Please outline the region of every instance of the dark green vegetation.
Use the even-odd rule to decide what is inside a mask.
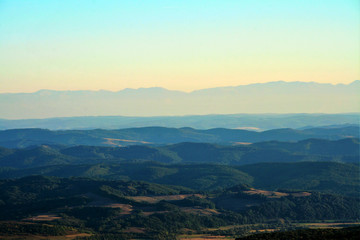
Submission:
[[[51,225],[34,223],[30,223],[28,222],[24,224],[25,223],[11,222],[0,222],[0,236],[2,235],[11,236],[15,236],[27,234],[38,234],[40,233],[44,235],[51,236],[59,236],[64,235],[72,228],[59,225]]]
[[[0,148],[0,167],[28,168],[64,164],[84,164],[107,163],[119,163],[125,161],[143,160],[167,163],[209,163],[222,164],[241,165],[264,162],[288,162],[311,161],[331,161],[356,163],[359,159],[359,139],[350,138],[335,141],[311,139],[291,143],[281,142],[265,142],[248,145],[230,146],[224,146],[206,143],[183,143],[158,147],[140,146],[131,146],[122,148],[116,147],[104,147],[86,146],[64,147],[44,145],[37,147],[22,149],[12,149]]]
[[[260,132],[236,129],[217,128],[206,130],[199,130],[187,127],[183,128],[148,127],[113,130],[104,130],[100,129],[90,130],[77,130],[53,131],[42,129],[17,129],[0,131],[0,146],[12,148],[21,148],[35,145],[48,144],[73,145],[113,146],[120,146],[146,144],[156,145],[167,144],[171,144],[183,142],[203,142],[212,143],[233,144],[239,142],[256,142],[277,140],[278,141],[297,141],[312,138],[318,138],[332,140],[336,140],[348,137],[352,137],[359,138],[359,126],[350,126],[330,128],[312,128],[301,130],[297,130],[288,128],[271,130]]]
[[[291,222],[325,220],[329,219],[337,221],[357,221],[360,215],[360,199],[327,194],[300,192],[270,192],[257,190],[243,185],[239,185],[226,189],[201,194],[186,188],[131,181],[114,181],[79,178],[60,178],[35,176],[12,180],[0,180],[0,220],[23,222],[36,221],[36,215],[43,214],[57,217],[46,222],[56,226],[53,233],[49,227],[45,228],[34,226],[30,227],[33,234],[56,235],[71,228],[94,234],[90,239],[127,239],[135,238],[146,239],[175,239],[176,235],[190,231],[202,233],[209,228],[219,228],[223,226],[261,223],[267,226],[284,226]],[[3,235],[10,235],[11,229],[4,229],[4,224],[0,224],[0,228]],[[241,230],[235,234],[240,235],[245,233]],[[156,199],[156,201],[151,201],[146,198]],[[224,203],[231,201],[232,205]]]
[[[252,185],[258,187],[271,190],[286,189],[308,190],[326,192],[349,195],[359,197],[360,181],[359,170],[359,164],[345,164],[333,162],[301,162],[299,163],[262,163],[237,167],[237,169],[242,171],[253,177]]]
[[[252,184],[253,178],[247,174],[229,166],[207,165],[166,165],[158,163],[149,162],[145,163],[126,163],[114,165],[99,164],[95,165],[67,165],[43,167],[37,168],[16,170],[12,169],[3,169],[0,173],[0,178],[22,177],[32,175],[42,175],[64,177],[69,177],[74,176],[109,179],[138,180],[164,184],[179,185],[194,188],[200,190],[204,190],[228,187],[241,183],[248,184]]]
[[[339,239],[344,240],[355,240],[359,239],[360,233],[360,227],[350,227],[352,228],[336,229],[306,229],[296,230],[284,232],[279,232],[262,234],[258,234],[246,237],[238,238],[235,240],[296,240],[300,239],[313,240],[335,240]]]
[[[138,180],[162,184],[178,185],[193,188],[199,190],[210,190],[229,187],[239,184],[245,184],[264,189],[273,190],[282,189],[305,190],[319,191],[329,193],[342,194],[352,196],[358,196],[360,184],[359,175],[359,165],[333,162],[310,162],[288,163],[263,163],[241,166],[235,166],[213,165],[208,164],[168,165],[152,162],[135,162],[133,163],[111,164],[77,165],[63,165],[24,169],[16,169],[2,168],[0,172],[0,178],[10,178],[27,176],[32,175],[42,175],[64,177],[87,177],[107,179]]]
[[[133,146],[123,148],[111,147],[78,146],[72,147],[43,146],[25,149],[12,149],[0,148],[0,178],[10,178],[34,175],[42,175],[64,177],[93,177],[107,179],[138,180],[164,184],[179,185],[200,190],[209,190],[230,187],[240,183],[271,190],[282,189],[292,189],[309,190],[357,196],[360,184],[359,175],[359,140],[351,138],[334,141],[311,139],[293,143],[279,142],[265,142],[244,146],[224,146],[201,143],[183,143],[161,147]]]
[[[172,129],[156,127],[118,130],[56,131],[31,129],[0,131],[0,140],[5,146],[22,148],[0,148],[0,183],[0,237],[30,239],[32,235],[40,235],[44,238],[62,237],[69,234],[80,239],[175,239],[182,234],[206,234],[236,237],[246,236],[259,229],[286,230],[302,227],[307,223],[322,222],[336,222],[344,226],[360,221],[359,138],[359,127],[349,126],[299,130],[283,129],[260,132],[224,129],[196,130],[190,128]],[[351,236],[351,232],[322,231],[313,232],[314,236],[324,235],[326,239]],[[284,233],[286,238],[306,237],[311,232],[303,231]],[[157,143],[188,141],[169,145],[155,144],[146,147],[150,138]],[[257,139],[268,139],[299,140],[290,142],[278,141],[257,142]],[[282,233],[263,236],[275,239],[283,237]],[[238,143],[245,141],[242,137],[255,142],[251,144]],[[322,139],[300,139],[319,135]],[[142,143],[134,146],[115,147],[124,143],[124,145]],[[197,142],[204,140],[223,144]],[[113,146],[88,146],[88,144]]]

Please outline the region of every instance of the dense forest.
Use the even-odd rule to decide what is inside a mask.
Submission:
[[[46,221],[56,226],[53,233],[47,228],[31,226],[32,231],[42,234],[59,234],[67,229],[75,228],[77,231],[91,233],[90,239],[96,239],[97,235],[109,234],[116,238],[144,237],[154,239],[174,239],[179,234],[183,234],[185,229],[200,233],[206,232],[206,229],[228,226],[248,225],[254,227],[234,229],[228,233],[240,235],[249,231],[260,223],[268,227],[284,227],[294,222],[324,221],[328,220],[346,222],[358,221],[360,214],[360,200],[356,198],[313,192],[291,191],[266,191],[253,188],[247,185],[239,185],[215,191],[196,191],[188,188],[133,181],[100,180],[85,178],[62,178],[38,176],[34,176],[13,180],[0,180],[0,220],[5,221],[17,221],[21,223],[28,221],[41,221],[41,215],[54,216]],[[3,229],[2,235],[10,234],[9,230]],[[26,232],[27,227],[21,227]]]
[[[183,143],[158,147],[140,146],[118,147],[73,146],[75,147],[52,145],[44,145],[31,147],[24,149],[16,149],[0,148],[0,167],[26,168],[65,164],[119,163],[124,161],[145,160],[172,164],[181,163],[212,163],[228,165],[241,165],[268,162],[289,162],[312,161],[320,162],[327,161],[357,163],[359,158],[359,139],[353,138],[340,139],[342,140],[333,141],[313,139],[290,143],[284,142],[264,142],[247,145],[226,146],[222,145],[205,143]]]
[[[41,175],[63,177],[86,177],[119,180],[138,180],[161,184],[179,185],[192,188],[198,190],[211,190],[224,188],[239,184],[245,184],[264,189],[273,190],[279,189],[308,190],[318,191],[326,193],[344,194],[350,196],[358,196],[358,190],[360,186],[359,173],[359,165],[355,164],[334,162],[308,162],[286,163],[262,163],[240,166],[236,166],[209,164],[185,164],[181,165],[177,164],[172,165],[160,163],[138,161],[140,162],[125,162],[118,164],[94,164],[72,165],[58,165],[26,169],[0,168],[0,178],[4,179],[8,178],[21,177],[35,175]]]
[[[321,239],[322,240],[334,240],[338,239],[347,240],[355,240],[359,238],[360,234],[360,227],[351,227],[353,228],[335,229],[306,229],[298,230],[283,232],[279,232],[262,234],[258,234],[246,237],[238,238],[235,240],[294,240],[298,239],[315,240]]]
[[[249,143],[268,141],[299,141],[312,138],[332,140],[337,140],[350,137],[355,138],[359,138],[359,125],[345,125],[333,128],[316,128],[294,129],[289,128],[275,129],[260,132],[240,129],[217,128],[202,130],[187,127],[179,128],[153,127],[144,127],[123,129],[111,130],[98,129],[88,130],[61,130],[53,131],[45,129],[37,129],[33,128],[27,129],[12,129],[0,131],[0,146],[12,148],[22,148],[42,144],[78,145],[101,146],[116,146],[139,145],[158,145],[173,144],[185,142],[212,143],[218,143],[227,145],[242,142],[251,142]]]

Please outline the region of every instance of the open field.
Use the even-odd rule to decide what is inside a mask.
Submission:
[[[335,223],[327,222],[329,223],[323,222],[325,223],[303,223],[295,224],[296,226],[310,228],[339,228],[355,226],[360,226],[360,222],[337,222],[339,223],[333,222]]]
[[[62,218],[58,216],[53,214],[43,214],[39,215],[23,219],[26,221],[51,221],[60,219]]]
[[[125,145],[134,144],[151,144],[150,142],[142,141],[133,140],[121,139],[108,138],[104,138],[106,141],[103,143],[111,146],[115,146],[120,147],[125,146],[119,143],[125,143]]]
[[[206,234],[197,234],[195,235],[182,235],[178,237],[179,239],[180,240],[185,240],[189,239],[194,240],[225,240],[236,239],[232,237],[220,236],[213,236]]]
[[[172,195],[154,196],[143,196],[127,197],[130,199],[139,202],[155,203],[159,202],[163,200],[167,201],[171,201],[182,200],[189,197],[196,196],[194,197],[204,198],[204,196],[200,194],[179,194],[177,195]]]
[[[280,198],[285,196],[289,196],[290,195],[294,197],[304,197],[309,196],[312,194],[308,192],[301,192],[291,193],[281,192],[271,191],[261,190],[252,188],[248,191],[244,191],[244,193],[251,195],[257,195],[255,194],[262,195],[263,195],[269,198]]]

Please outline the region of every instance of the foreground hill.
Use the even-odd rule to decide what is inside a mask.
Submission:
[[[322,240],[336,240],[340,239],[345,240],[355,240],[359,238],[360,232],[360,227],[350,227],[352,228],[336,229],[331,228],[325,229],[305,229],[289,231],[275,232],[276,233],[255,234],[250,236],[239,238],[234,239],[236,240],[275,240],[296,239],[317,240],[321,239]]]
[[[167,163],[210,163],[240,165],[264,162],[288,162],[311,161],[326,161],[349,162],[356,163],[359,159],[359,139],[349,138],[333,141],[313,139],[290,143],[282,142],[265,142],[248,145],[227,146],[205,143],[182,143],[157,147],[143,146],[113,147],[83,146],[66,147],[62,146],[42,145],[37,147],[22,149],[14,149],[0,148],[0,167],[28,168],[53,165],[70,164],[118,163],[124,161],[146,160]]]
[[[15,178],[33,175],[39,175],[63,177],[89,177],[107,179],[136,180],[146,181],[161,184],[177,185],[191,188],[199,190],[210,190],[226,188],[239,184],[243,184],[269,190],[286,189],[309,191],[316,191],[346,195],[351,196],[358,196],[360,186],[359,171],[359,165],[333,162],[309,162],[287,163],[263,163],[241,166],[229,166],[204,164],[168,165],[151,162],[140,162],[138,163],[104,164],[84,165],[62,165],[25,169],[18,169],[0,168],[0,178]]]
[[[109,146],[148,145],[158,145],[171,144],[183,142],[194,142],[217,143],[232,145],[232,144],[247,143],[266,141],[297,141],[311,138],[315,138],[331,140],[336,140],[344,138],[359,138],[359,126],[345,126],[347,127],[327,128],[312,128],[300,130],[290,129],[277,129],[260,132],[236,129],[230,129],[220,128],[204,130],[200,130],[191,128],[178,128],[148,127],[111,130],[104,130],[100,129],[90,130],[77,130],[53,131],[42,129],[17,129],[0,131],[0,146],[12,148],[22,148],[30,146],[45,144],[76,145]]]
[[[61,236],[71,229],[75,232],[86,232],[91,239],[177,239],[177,235],[187,233],[197,234],[202,233],[224,234],[228,236],[249,234],[254,229],[280,228],[285,229],[301,222],[322,221],[328,220],[352,223],[358,219],[360,207],[360,202],[358,198],[352,198],[314,192],[306,192],[266,191],[241,185],[210,193],[201,193],[181,187],[163,185],[132,181],[116,181],[75,178],[70,179],[38,176],[33,176],[21,179],[0,181],[0,238],[8,239],[12,237],[32,233],[32,239],[36,239],[34,235]],[[38,224],[44,222],[44,226]]]

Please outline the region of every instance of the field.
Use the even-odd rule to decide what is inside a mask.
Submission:
[[[200,194],[180,194],[178,195],[172,195],[154,196],[142,196],[128,197],[128,198],[138,202],[156,203],[162,201],[162,200],[169,201],[184,200],[182,199],[188,198],[193,196],[201,198],[202,198],[206,197]]]

